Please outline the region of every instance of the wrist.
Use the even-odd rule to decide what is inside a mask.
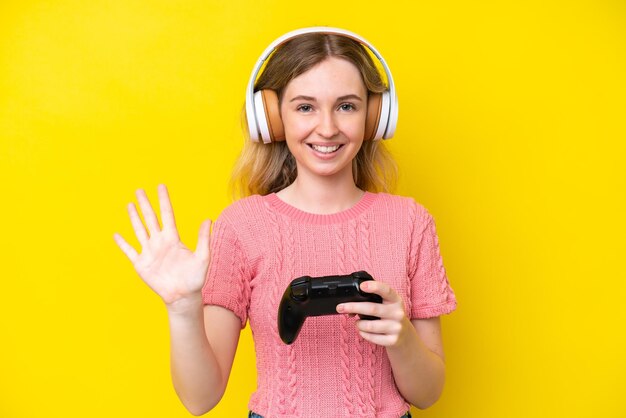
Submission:
[[[183,315],[194,314],[198,312],[198,310],[202,310],[203,304],[202,296],[201,292],[197,292],[188,296],[182,297],[166,304],[166,308],[169,315]]]

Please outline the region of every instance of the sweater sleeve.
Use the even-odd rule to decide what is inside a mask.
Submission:
[[[440,252],[438,239],[433,218],[423,207],[417,213],[411,240],[411,255],[409,273],[411,284],[411,319],[422,319],[434,317],[449,313],[456,309],[456,300],[454,292],[449,283]]]
[[[214,223],[211,239],[211,258],[206,281],[202,290],[202,295],[204,304],[218,305],[230,310],[241,319],[241,327],[245,327],[248,316],[248,311],[250,303],[250,282],[249,271],[242,246],[234,228],[221,218]]]

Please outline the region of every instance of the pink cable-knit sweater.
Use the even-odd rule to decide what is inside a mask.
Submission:
[[[315,418],[361,417],[398,418],[410,407],[397,390],[385,349],[364,340],[357,334],[354,319],[342,314],[307,318],[293,345],[285,345],[278,336],[277,311],[282,294],[292,279],[303,275],[318,276],[345,274],[361,270],[369,272],[375,279],[390,284],[403,298],[409,318],[427,318],[449,313],[455,309],[456,301],[443,266],[433,219],[429,213],[412,199],[386,194],[366,193],[356,205],[347,210],[332,215],[317,215],[304,212],[285,203],[275,194],[249,197],[236,202],[224,210],[214,225],[211,245],[212,259],[203,293],[204,303],[218,305],[233,311],[241,320],[242,328],[249,320],[255,343],[257,371],[257,388],[248,405],[250,409],[266,418],[284,418],[288,417]]]

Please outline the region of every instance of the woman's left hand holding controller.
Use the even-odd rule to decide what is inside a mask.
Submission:
[[[376,316],[379,320],[357,320],[356,326],[362,338],[372,343],[386,347],[386,352],[389,359],[397,386],[404,398],[414,405],[422,409],[431,405],[440,397],[445,377],[445,366],[440,321],[438,317],[423,319],[408,319],[402,298],[392,287],[385,283],[376,280],[362,282],[360,286],[362,291],[379,295],[383,298],[383,303],[363,302],[350,302],[337,305],[338,313]]]

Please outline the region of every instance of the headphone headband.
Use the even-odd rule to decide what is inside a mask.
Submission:
[[[257,111],[254,96],[254,86],[259,72],[264,63],[276,48],[288,41],[300,35],[312,33],[332,34],[344,36],[352,39],[367,47],[377,58],[383,66],[388,81],[389,97],[389,113],[388,120],[384,129],[379,136],[385,139],[391,138],[394,134],[397,121],[398,111],[398,103],[393,78],[390,70],[381,54],[367,41],[362,37],[352,32],[338,28],[328,27],[309,27],[295,30],[287,33],[278,38],[265,49],[257,61],[253,69],[247,86],[245,108],[250,138],[254,141],[258,142],[262,139],[264,143],[268,143],[272,140],[261,132],[265,130],[260,127],[256,117]]]

